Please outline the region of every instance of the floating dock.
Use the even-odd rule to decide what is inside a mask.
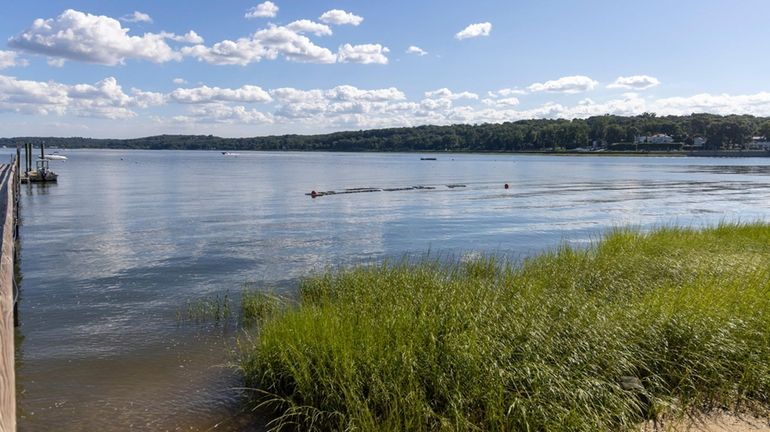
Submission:
[[[33,154],[33,148],[32,144],[26,143],[24,147],[25,166],[23,172],[19,168],[19,163],[17,162],[17,170],[20,173],[19,178],[20,183],[34,183],[57,182],[59,176],[49,168],[49,157],[46,158],[44,144],[40,144],[40,156],[35,162],[35,169],[32,168]],[[19,148],[17,146],[17,161],[21,156]],[[66,156],[62,159],[58,158],[54,160],[66,160]]]

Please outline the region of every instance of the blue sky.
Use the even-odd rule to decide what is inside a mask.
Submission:
[[[381,127],[438,124],[498,122],[528,118],[577,118],[606,113],[628,115],[649,111],[667,115],[696,112],[770,114],[770,36],[766,29],[770,1],[547,1],[281,1],[166,1],[125,2],[69,1],[13,2],[0,17],[0,121],[0,136],[43,135],[109,137],[134,137],[165,133],[196,133],[226,136],[250,136],[286,133],[313,133]]]

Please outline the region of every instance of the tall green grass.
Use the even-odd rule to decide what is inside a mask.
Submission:
[[[248,386],[255,389],[256,402],[275,409],[274,429],[387,431],[562,430],[576,431],[631,430],[644,420],[666,414],[715,408],[768,407],[770,399],[770,224],[724,224],[708,229],[663,228],[650,233],[619,229],[585,250],[566,246],[513,265],[490,257],[449,265],[436,262],[400,263],[352,268],[311,277],[301,284],[298,304],[291,307],[271,308],[259,325],[254,341],[244,352],[241,365]]]

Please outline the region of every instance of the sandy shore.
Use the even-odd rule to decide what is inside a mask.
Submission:
[[[699,418],[691,418],[655,424],[652,422],[645,423],[641,429],[642,432],[754,432],[770,432],[770,416],[766,417],[758,417],[750,415],[738,415],[730,413],[718,413]]]

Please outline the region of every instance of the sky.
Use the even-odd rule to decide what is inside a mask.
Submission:
[[[767,0],[720,1],[716,0],[587,0],[365,1],[361,0],[185,1],[58,1],[9,2],[0,18],[0,136],[70,136],[126,138],[163,134],[208,134],[231,137],[295,133],[302,134],[430,124],[493,123],[534,118],[581,118],[604,114],[633,115],[645,112],[681,115],[700,112],[770,116],[770,37],[766,24],[770,6]]]

